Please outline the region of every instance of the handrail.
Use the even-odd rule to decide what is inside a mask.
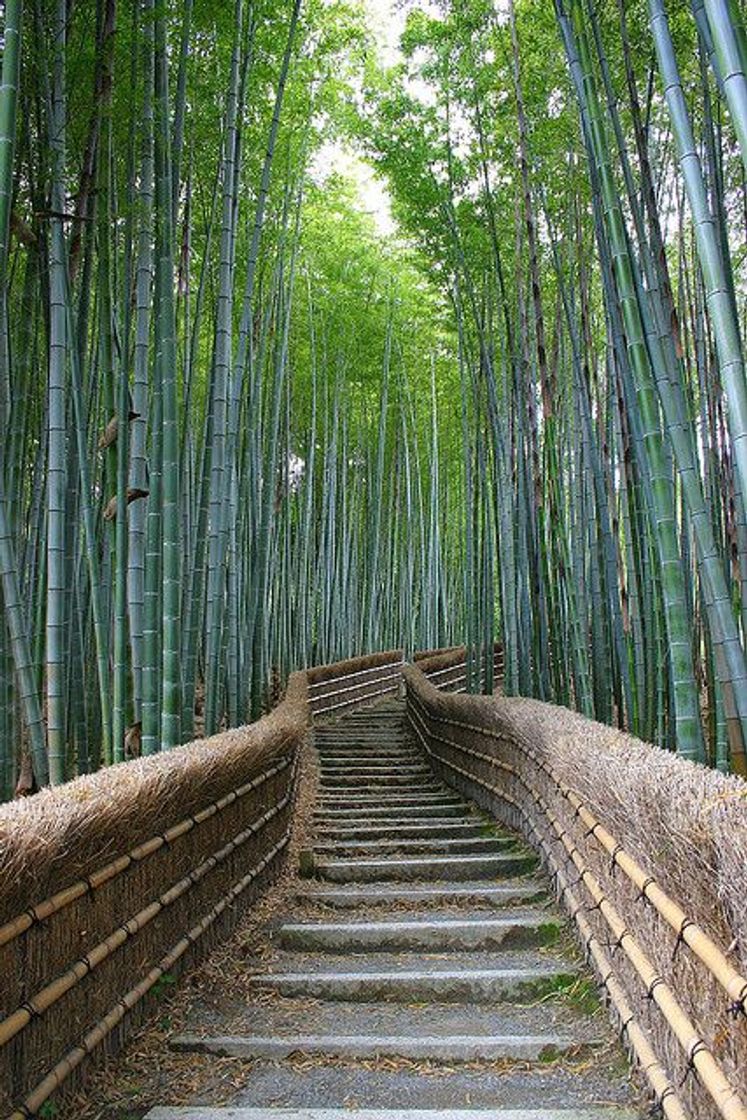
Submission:
[[[140,862],[158,851],[249,793],[258,789],[270,779],[280,773],[292,762],[286,758],[280,765],[276,765],[219,800],[211,803],[198,813],[187,817],[162,833],[154,836],[119,858],[110,862],[69,886],[28,909],[0,927],[0,947],[26,932],[32,925],[42,923],[87,893],[92,892],[123,873],[134,863]],[[0,1046],[5,1041],[2,1035],[2,1023],[0,1023]],[[286,746],[289,740],[287,736],[283,742]]]
[[[384,669],[389,668],[388,666],[381,667],[378,671],[379,675],[368,680],[355,682],[356,683],[311,696],[309,699],[311,704],[320,701],[359,690],[373,684],[377,684],[383,681],[393,679],[399,679],[402,674],[398,664],[398,670],[394,673],[385,673],[381,675]],[[349,678],[338,678],[338,680],[346,680]]]
[[[396,665],[402,665],[404,662],[401,656],[397,659],[377,665],[370,666],[355,672],[342,674],[338,676],[309,681],[308,685],[309,693],[314,689],[327,685],[332,684],[340,680],[349,680],[358,678],[368,674],[379,672],[383,669]]]
[[[715,943],[659,885],[654,877],[646,872],[635,859],[597,819],[578,795],[565,784],[551,767],[534,757],[526,745],[517,743],[531,761],[546,773],[586,827],[586,835],[595,839],[611,857],[612,864],[620,868],[629,880],[654,907],[682,942],[695,953],[732,1000],[732,1007],[742,1010],[747,1009],[747,978],[738,972]],[[464,721],[447,720],[429,713],[429,719],[467,730],[500,742],[502,738],[491,729]],[[499,765],[494,757],[486,754],[475,755],[492,765]],[[449,743],[466,752],[475,753],[459,744]]]
[[[549,762],[537,756],[528,739],[512,724],[509,731],[501,732],[483,722],[457,716],[457,711],[471,711],[473,698],[458,698],[454,713],[442,709],[450,693],[440,693],[444,700],[426,707],[430,692],[440,695],[432,680],[417,667],[406,670],[408,709],[419,739],[436,764],[448,768],[462,781],[474,783],[510,806],[537,840],[558,877],[562,871],[547,839],[527,817],[526,802],[534,803],[575,875],[574,886],[581,883],[591,899],[591,906],[570,908],[589,950],[593,932],[583,913],[597,910],[610,931],[612,945],[622,950],[643,984],[650,1002],[656,1005],[690,1068],[694,1070],[724,1120],[747,1120],[747,1107],[723,1070],[718,1059],[678,999],[671,985],[664,979],[590,867],[572,835],[573,822],[577,821],[585,841],[592,842],[609,862],[610,872],[618,867],[642,901],[647,901],[676,937],[675,948],[683,943],[730,999],[729,1010],[734,1014],[747,1009],[747,980],[728,959],[727,955],[621,844],[573,788],[569,787]],[[561,821],[546,798],[526,775],[499,756],[436,732],[437,725],[513,748],[562,797],[571,823]],[[619,993],[610,992],[630,1041],[668,1118],[684,1116],[671,1081],[659,1062],[641,1049],[641,1039],[633,1040],[628,1029],[633,1021],[620,1005]],[[516,781],[528,796],[518,801],[499,783],[490,782],[472,770],[461,767],[443,751],[434,752],[433,744],[440,743]],[[490,711],[486,698],[479,698],[483,706],[476,709],[488,720]],[[613,973],[600,970],[605,986]],[[599,965],[599,954],[591,954]]]
[[[49,810],[50,836],[59,819],[78,845],[67,865],[78,870],[66,883],[61,844],[53,848],[50,869],[38,879],[39,896],[14,914],[10,902],[18,896],[13,875],[0,880],[0,952],[26,954],[24,938],[35,937],[32,965],[8,987],[6,1006],[0,1006],[0,1116],[11,1106],[7,1120],[24,1120],[33,1114],[153,990],[159,979],[200,944],[217,921],[235,921],[233,903],[252,885],[275,873],[290,841],[298,767],[298,749],[308,723],[336,710],[366,703],[398,689],[404,660],[398,650],[291,674],[285,699],[267,716],[253,724],[177,750],[119,766],[6,807],[5,836],[25,834],[20,821],[28,819],[39,831]],[[126,851],[114,846],[130,833],[121,821],[148,822],[136,799],[149,774],[168,784],[169,806],[162,824]],[[124,804],[103,818],[118,823],[109,830],[105,822],[89,843],[80,832],[94,818],[82,815],[81,806],[93,807],[97,795],[107,808],[123,789]],[[187,916],[191,925],[169,950],[164,937]],[[84,913],[87,942],[65,932]],[[44,1052],[57,1057],[65,1045],[65,1055],[41,1077]],[[187,812],[176,817],[184,780]],[[94,856],[107,845],[111,855],[105,863]],[[195,780],[202,765],[208,767],[208,781]],[[117,786],[119,775],[134,774],[134,781]],[[56,875],[59,889],[42,893],[45,881],[52,885]],[[90,989],[88,978],[101,970],[101,979]],[[156,860],[152,870],[142,877],[137,870]],[[172,907],[174,916],[166,923],[163,916]],[[133,884],[123,893],[119,880]],[[229,891],[215,901],[218,887]],[[112,971],[114,955],[121,963]]]

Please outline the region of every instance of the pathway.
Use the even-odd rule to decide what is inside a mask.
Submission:
[[[532,852],[436,781],[406,729],[403,708],[392,701],[317,728],[315,739],[321,757],[321,785],[315,819],[315,844],[296,896],[298,910],[272,930],[274,952],[253,986],[258,999],[248,1007],[239,1033],[233,1019],[224,1031],[214,1022],[174,1041],[178,1047],[247,1058],[247,1077],[231,1107],[155,1108],[146,1120],[505,1120],[633,1120],[643,1114],[635,1106],[626,1059],[612,1039],[606,1013],[596,1005],[592,983],[573,949],[565,922],[549,901]]]

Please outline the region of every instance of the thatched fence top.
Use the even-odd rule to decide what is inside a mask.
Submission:
[[[403,654],[395,650],[291,674],[283,700],[260,721],[153,756],[121,763],[0,808],[0,1115],[19,1119],[34,1114],[74,1072],[87,1068],[91,1057],[114,1049],[152,1007],[152,996],[216,942],[281,871],[293,823],[298,753],[314,713],[355,705],[398,690]]]
[[[436,689],[416,667],[404,670],[411,720],[436,770],[446,780],[520,832],[541,852],[620,1019],[622,1032],[648,1075],[664,1114],[672,1118],[746,1120],[747,1091],[747,783],[694,764],[562,708],[532,700],[451,694]]]

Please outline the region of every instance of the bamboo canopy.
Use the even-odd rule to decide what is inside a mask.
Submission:
[[[375,651],[466,645],[466,687],[550,699],[721,771],[747,769],[747,375],[746,371],[747,95],[743,14],[734,0],[554,0],[447,0],[435,7],[397,6],[384,44],[363,0],[187,1],[179,4],[6,0],[2,14],[0,122],[0,795],[5,799],[258,718],[294,669]],[[495,676],[494,644],[503,650],[501,681]]]

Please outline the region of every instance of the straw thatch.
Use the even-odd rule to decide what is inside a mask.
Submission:
[[[351,658],[332,663],[311,667],[307,672],[309,684],[314,685],[320,682],[336,680],[351,674],[390,665],[403,660],[403,649],[394,649]]]
[[[186,933],[204,923],[206,931],[152,987],[151,1002],[186,964],[191,962],[231,926],[240,912],[233,889],[255,867],[261,870],[247,881],[241,902],[249,901],[278,874],[293,812],[295,757],[309,722],[305,674],[292,675],[283,703],[259,722],[160,754],[115,766],[0,808],[0,925],[5,924],[0,939],[0,1019],[5,1020],[46,987],[51,1003],[0,1048],[0,1107],[21,1101],[64,1056],[163,960]],[[147,1001],[105,1037],[106,1046],[115,1046],[146,1008]],[[70,899],[48,914],[43,901],[68,889]],[[74,968],[81,978],[67,989],[59,980]],[[33,920],[18,916],[37,905]],[[107,876],[96,875],[107,865]]]
[[[377,701],[385,694],[397,692],[401,682],[400,672],[403,656],[403,651],[398,649],[366,655],[312,668],[308,672],[310,691],[310,705],[313,713],[332,720],[344,714],[352,707],[371,701]]]
[[[747,782],[684,761],[671,754],[561,708],[532,700],[456,695],[436,691],[417,669],[405,670],[413,722],[423,730],[436,769],[446,781],[462,790],[512,827],[541,836],[546,862],[567,867],[567,856],[544,812],[527,792],[534,787],[578,850],[631,932],[672,990],[744,1102],[747,1098],[747,1018],[702,963],[634,887],[580,820],[561,788],[567,786],[643,868],[717,944],[738,971],[747,975]],[[616,972],[689,1114],[698,1120],[711,1120],[721,1115],[660,1013],[587,895],[585,913],[600,942],[610,948]]]

